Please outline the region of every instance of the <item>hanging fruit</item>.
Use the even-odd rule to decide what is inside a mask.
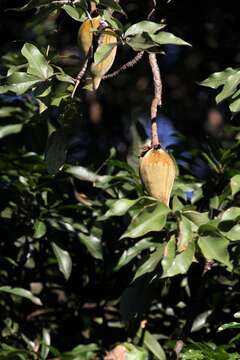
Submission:
[[[101,61],[97,63],[92,63],[91,68],[91,72],[92,78],[91,82],[92,84],[92,88],[95,90],[99,87],[102,77],[109,71],[114,62],[117,50],[117,38],[113,30],[106,28],[104,33],[100,35],[99,40],[99,45],[97,49],[96,48],[96,52],[101,48],[106,47],[104,48],[106,52]]]
[[[85,59],[88,55],[93,42],[93,34],[94,34],[93,30],[99,28],[101,22],[101,18],[102,17],[98,16],[91,19],[89,19],[85,20],[81,25],[78,32],[78,44],[80,48],[81,52]]]
[[[170,155],[164,150],[160,148],[156,149],[152,148],[143,154],[140,158],[140,175],[143,183],[149,195],[159,200],[168,206],[173,185],[175,177],[177,173],[176,163]]]

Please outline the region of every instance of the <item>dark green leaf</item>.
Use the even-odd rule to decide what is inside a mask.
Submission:
[[[215,89],[224,84],[230,75],[232,75],[237,71],[232,68],[226,68],[225,70],[220,72],[216,72],[212,74],[206,79],[200,83],[201,85],[213,88]]]
[[[149,351],[153,353],[155,357],[159,360],[166,360],[166,357],[165,352],[162,347],[156,339],[148,330],[144,331],[144,341],[143,339],[144,344],[149,350]]]
[[[157,246],[155,251],[149,255],[149,256],[148,260],[143,263],[137,270],[134,277],[133,281],[134,281],[140,277],[147,273],[153,272],[159,263],[162,258],[163,254],[163,245],[161,244]]]
[[[25,43],[21,51],[23,56],[27,59],[29,64],[27,73],[28,72],[30,75],[34,75],[40,79],[45,80],[52,76],[53,74],[53,70],[51,66],[48,63],[46,59],[36,46],[30,43]]]
[[[229,241],[223,236],[216,234],[212,235],[206,236],[201,236],[198,241],[198,244],[205,258],[209,260],[216,260],[225,265],[229,268],[231,269],[232,266],[230,262],[228,249]]]
[[[155,42],[161,45],[169,44],[182,45],[186,45],[191,46],[191,45],[182,39],[178,37],[177,37],[171,33],[163,31],[161,31],[157,34],[149,34],[150,38]]]
[[[69,16],[73,18],[74,20],[82,22],[87,19],[87,15],[84,9],[80,7],[74,7],[70,5],[64,5],[63,8]]]
[[[0,288],[0,292],[3,292],[18,296],[23,297],[30,300],[31,301],[35,304],[38,305],[42,305],[42,303],[40,299],[32,294],[29,290],[26,290],[22,288],[13,287],[13,288],[9,286],[1,286]]]
[[[170,209],[162,203],[156,202],[155,204],[147,206],[140,211],[132,220],[129,226],[125,232],[121,237],[122,238],[130,237],[133,238],[140,237],[151,231],[159,231],[165,226],[167,216],[170,211]]]
[[[102,260],[103,259],[102,250],[101,239],[93,234],[89,235],[89,236],[82,233],[80,234],[79,235],[79,239],[86,247],[90,253],[94,258]]]
[[[71,274],[72,268],[72,261],[70,256],[68,252],[57,245],[56,243],[52,242],[51,244],[55,255],[59,266],[59,270],[61,271],[64,276],[66,280],[68,280]]]
[[[195,245],[193,242],[189,244],[188,248],[176,256],[173,260],[170,267],[168,263],[168,269],[163,273],[162,278],[176,276],[174,275],[181,274],[185,274],[188,270],[194,260],[195,249]]]

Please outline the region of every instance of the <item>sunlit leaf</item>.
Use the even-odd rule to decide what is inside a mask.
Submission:
[[[198,241],[198,244],[205,258],[209,260],[216,260],[230,268],[232,267],[229,256],[228,248],[229,242],[226,237],[217,234],[213,234],[215,235],[201,236]]]
[[[23,56],[27,59],[29,64],[27,72],[31,75],[35,76],[43,80],[47,79],[53,75],[53,69],[48,63],[46,59],[36,46],[30,43],[25,43],[21,51]]]
[[[55,243],[53,241],[51,244],[55,255],[59,266],[59,269],[63,274],[66,280],[68,280],[71,274],[72,268],[72,262],[70,254],[65,250],[64,250]]]
[[[25,289],[21,288],[6,286],[1,286],[0,288],[0,292],[3,292],[18,296],[23,297],[31,301],[35,304],[38,305],[42,305],[42,303],[40,299],[32,294],[30,291]]]
[[[148,260],[143,263],[137,270],[134,277],[133,281],[145,274],[148,273],[153,272],[159,263],[162,258],[163,254],[163,245],[161,244],[157,246],[155,251],[149,255],[149,256]]]
[[[129,226],[125,232],[121,237],[122,238],[130,237],[133,238],[140,237],[151,231],[160,231],[164,227],[168,213],[170,212],[169,208],[162,203],[156,202],[156,204],[151,205],[147,206],[140,211],[133,219]]]
[[[195,245],[193,242],[188,245],[187,249],[183,251],[174,258],[171,264],[165,272],[163,273],[162,278],[166,277],[170,277],[174,276],[178,274],[185,274],[188,270],[192,263],[194,259],[195,249]]]

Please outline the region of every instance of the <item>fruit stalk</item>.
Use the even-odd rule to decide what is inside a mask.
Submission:
[[[154,53],[150,53],[149,56],[149,61],[151,68],[153,76],[154,88],[154,97],[151,104],[151,118],[152,136],[152,140],[151,138],[152,147],[156,149],[160,147],[159,136],[158,138],[157,117],[157,112],[158,106],[162,106],[162,84],[160,70],[157,61],[156,54]]]

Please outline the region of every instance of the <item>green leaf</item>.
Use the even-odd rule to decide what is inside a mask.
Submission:
[[[7,136],[21,132],[23,125],[24,124],[13,124],[15,125],[10,125],[0,126],[0,139],[5,138],[3,137]]]
[[[170,240],[168,242],[165,246],[164,250],[164,254],[163,259],[161,263],[163,270],[163,278],[171,266],[175,257],[176,249],[176,241],[175,236],[171,236]]]
[[[94,54],[94,65],[96,65],[100,63],[102,61],[110,54],[112,50],[116,45],[116,43],[111,43],[113,44],[100,44],[97,48],[97,49]]]
[[[155,357],[159,360],[166,360],[166,356],[164,351],[162,347],[154,336],[149,331],[145,330],[144,333],[144,337],[143,341],[144,345],[148,348],[150,352],[152,352]]]
[[[144,262],[137,270],[134,277],[133,281],[134,281],[143,275],[147,273],[153,272],[159,263],[162,258],[163,254],[163,245],[161,244],[157,246],[155,251],[151,254],[150,255],[147,261]]]
[[[51,244],[55,255],[59,266],[59,270],[61,271],[64,276],[66,280],[68,280],[71,274],[72,268],[72,261],[70,256],[68,252],[57,245],[56,243],[52,242]]]
[[[48,63],[46,59],[36,46],[30,43],[25,43],[21,51],[23,56],[27,59],[29,64],[27,72],[31,75],[33,75],[43,80],[46,80],[54,74],[53,69]]]
[[[228,238],[229,240],[234,241],[240,240],[240,224],[237,224],[233,226],[229,231],[225,231],[221,230],[221,231],[224,235],[224,236]]]
[[[131,261],[140,253],[144,250],[153,247],[153,248],[156,247],[156,244],[149,241],[149,239],[143,239],[138,242],[132,247],[124,251],[119,260],[118,263],[115,268],[115,271],[119,270],[121,268],[126,265]]]
[[[135,238],[140,237],[151,231],[159,231],[165,226],[167,216],[170,211],[170,209],[162,203],[156,202],[155,204],[147,206],[140,211],[132,220],[129,226],[125,232],[120,239],[128,237]]]
[[[236,113],[234,112],[239,112],[240,110],[240,98],[235,99],[237,100],[232,101],[229,107],[231,111],[231,112]]]
[[[240,191],[240,174],[233,176],[230,181],[230,184],[232,196],[233,196]]]
[[[212,74],[206,79],[204,81],[200,82],[200,86],[201,85],[215,89],[224,84],[230,75],[232,75],[237,71],[232,68],[228,67],[230,68],[226,68],[224,71],[218,72],[216,72]]]
[[[104,182],[107,177],[108,176],[102,176],[97,174],[92,171],[80,166],[66,166],[66,168],[64,168],[64,171],[69,174],[70,174],[80,180],[85,181],[93,182],[93,183],[97,181],[102,182],[102,181]]]
[[[105,220],[111,217],[116,216],[121,216],[125,215],[130,208],[136,204],[139,200],[139,199],[132,200],[124,198],[117,200],[112,203],[109,210],[106,213],[106,214],[99,218],[97,219],[100,220]]]
[[[143,348],[138,346],[138,347],[133,345],[133,344],[124,342],[123,345],[127,350],[127,352],[125,356],[125,360],[148,360],[148,354],[146,350],[146,349]]]
[[[46,360],[48,356],[50,348],[51,340],[50,334],[48,330],[44,328],[43,327],[42,334],[42,339],[41,354],[41,358],[42,360]]]
[[[193,234],[191,222],[184,216],[183,215],[179,223],[179,233],[177,245],[178,251],[180,252],[184,250],[188,247],[189,241],[190,243],[193,239]]]
[[[198,241],[198,244],[204,257],[209,260],[215,260],[225,265],[226,265],[230,270],[232,266],[230,262],[229,254],[228,249],[229,241],[225,237],[218,234],[213,234],[215,235],[201,236]]]
[[[7,85],[0,86],[0,93],[4,93],[10,91],[16,93],[17,95],[21,95],[38,83],[40,83],[40,79],[32,75],[28,74],[24,72],[15,72],[7,78]]]
[[[83,22],[83,21],[87,19],[86,11],[83,8],[79,7],[74,7],[70,5],[65,5],[62,7],[70,17],[77,21]]]
[[[125,33],[125,37],[139,35],[143,33],[144,32],[151,34],[153,34],[160,30],[166,26],[165,24],[160,24],[150,21],[142,21],[130,26]]]
[[[79,235],[79,239],[86,247],[90,253],[95,259],[99,259],[101,260],[103,259],[102,248],[101,239],[93,234],[90,235],[86,235],[82,233],[80,234]]]
[[[0,288],[0,292],[3,292],[18,296],[23,297],[30,300],[31,301],[35,304],[38,305],[42,305],[42,303],[40,299],[32,294],[29,290],[26,290],[22,288],[16,288],[18,287],[13,288],[9,286],[1,286]]]
[[[218,330],[218,331],[222,331],[228,329],[233,329],[240,328],[240,323],[236,322],[232,322],[230,323],[224,324],[219,327]]]
[[[183,215],[187,218],[197,226],[200,226],[205,224],[209,222],[208,212],[202,213],[196,211],[190,210],[185,210],[187,211],[183,211]]]
[[[217,103],[218,103],[231,96],[236,91],[237,87],[240,83],[240,71],[235,71],[235,73],[229,76],[226,80],[223,87],[222,91],[217,95],[216,99]]]
[[[155,35],[153,34],[149,34],[150,38],[155,42],[161,45],[169,44],[182,45],[186,45],[191,46],[191,45],[182,39],[176,36],[171,33],[163,31],[160,31],[159,33]]]
[[[189,244],[188,248],[176,256],[173,260],[170,266],[168,264],[168,269],[163,273],[162,278],[176,276],[174,275],[181,274],[185,274],[188,270],[192,263],[194,259],[195,249],[195,245],[193,242]]]
[[[49,138],[47,143],[45,155],[45,159],[47,167],[48,172],[52,175],[55,175],[64,164],[66,160],[67,151],[68,145],[68,139],[63,129],[59,129],[51,134]]]
[[[114,0],[100,0],[100,4],[108,8],[110,8],[115,11],[119,12],[123,14],[125,14],[125,13],[121,6]]]
[[[228,209],[221,214],[221,221],[234,221],[239,218],[240,218],[240,207],[232,207]]]
[[[147,33],[144,33],[142,34],[127,38],[126,43],[136,51],[147,50],[157,45],[151,40],[151,39]]]
[[[36,220],[34,224],[34,233],[33,237],[36,239],[38,239],[42,237],[46,234],[46,226],[44,222],[40,220]]]

